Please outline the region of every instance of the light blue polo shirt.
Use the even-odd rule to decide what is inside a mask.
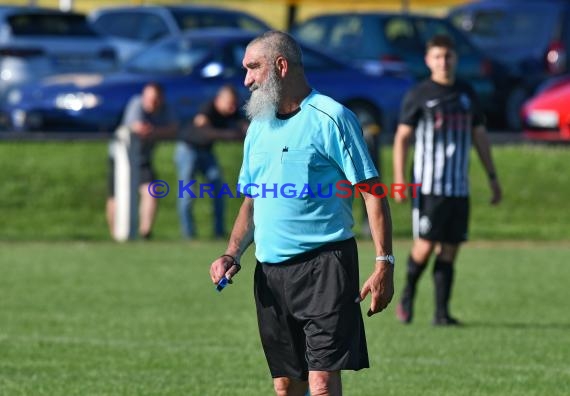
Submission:
[[[256,257],[259,261],[267,263],[279,263],[330,242],[346,240],[354,235],[352,228],[353,224],[352,207],[353,202],[352,185],[379,175],[369,155],[359,122],[352,112],[334,100],[313,90],[302,102],[299,110],[287,119],[255,120],[250,124],[244,145],[244,155],[238,183],[240,192],[251,195],[254,200],[254,214]]]

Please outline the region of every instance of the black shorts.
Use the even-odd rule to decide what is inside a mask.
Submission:
[[[359,303],[354,302],[359,295],[359,275],[356,241],[352,238],[346,241],[332,243],[281,264],[264,264],[258,262],[256,267],[254,289],[260,335],[263,347],[272,377],[286,377],[307,381],[309,371],[335,371],[344,369],[355,370],[369,367],[367,348],[363,321]]]
[[[469,199],[466,197],[451,197],[428,195],[424,195],[420,194],[414,201],[413,214],[413,225],[414,237],[434,241],[455,244],[468,240],[469,204]]]
[[[142,164],[139,171],[140,183],[141,184],[149,183],[157,179],[156,173],[154,171],[151,164]],[[111,157],[109,157],[109,161],[107,177],[108,189],[108,197],[114,197],[114,184],[115,180],[114,171],[114,159]]]

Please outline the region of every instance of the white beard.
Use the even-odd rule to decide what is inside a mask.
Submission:
[[[266,82],[261,84],[252,86],[252,91],[250,99],[247,102],[244,107],[247,116],[250,120],[259,119],[270,119],[274,118],[277,112],[279,100],[281,95],[281,87],[280,82],[276,73],[272,70]]]

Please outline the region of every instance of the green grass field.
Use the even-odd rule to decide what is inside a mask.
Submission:
[[[0,147],[0,167],[2,171],[2,193],[0,197],[0,240],[110,240],[103,215],[106,197],[107,142],[1,142]],[[570,240],[569,224],[570,220],[570,174],[567,170],[570,151],[567,147],[498,146],[494,152],[504,191],[504,202],[494,209],[488,205],[490,193],[480,164],[474,153],[472,160],[472,204],[471,239],[483,239]],[[176,213],[176,193],[172,193],[161,201],[154,234],[158,240],[180,240],[179,225]],[[216,148],[228,184],[235,186],[241,162],[241,144],[219,144]],[[164,142],[156,152],[156,165],[159,176],[170,184],[174,191],[177,185],[173,161],[173,144]],[[391,202],[395,237],[408,239],[411,234],[410,205],[397,205]],[[199,238],[206,239],[212,236],[210,199],[197,199],[195,210]],[[392,183],[391,146],[382,150],[382,174],[385,183]],[[226,222],[230,229],[241,199],[229,199]],[[360,203],[355,205],[356,231],[360,230]]]
[[[0,203],[0,395],[272,395],[272,386],[258,337],[252,295],[252,251],[244,261],[244,268],[235,284],[218,294],[208,280],[209,262],[224,250],[224,243],[210,241],[210,201],[197,200],[195,211],[200,227],[198,240],[190,243],[180,241],[173,194],[161,201],[153,242],[110,243],[104,219],[106,188],[106,142],[1,142],[0,165],[3,171],[3,191]],[[460,256],[453,306],[455,314],[468,324],[462,329],[441,329],[430,326],[433,293],[429,272],[420,286],[415,324],[402,327],[393,316],[394,303],[384,314],[365,319],[372,368],[358,373],[349,372],[344,375],[345,395],[570,395],[570,319],[567,306],[567,286],[570,276],[566,261],[570,258],[568,149],[554,147],[496,146],[495,155],[506,198],[498,209],[487,206],[489,195],[482,169],[474,156],[472,166],[472,204],[471,239]],[[401,289],[410,235],[410,206],[392,204],[396,256],[399,260],[396,275],[397,297]],[[229,144],[216,147],[228,183],[235,183],[241,160],[241,145]],[[161,178],[175,185],[172,144],[166,143],[157,150],[157,167]],[[391,147],[382,150],[382,167],[385,182],[391,182]],[[231,225],[240,200],[229,198],[227,225]],[[373,257],[371,242],[361,242],[361,258]],[[361,280],[373,264],[361,259]],[[361,205],[355,205],[357,220]]]
[[[272,395],[271,383],[258,338],[252,294],[252,252],[243,261],[244,267],[235,283],[219,294],[215,292],[208,276],[209,263],[224,247],[216,242],[156,242],[120,245],[105,242],[41,243],[0,243],[0,395],[212,395]],[[567,305],[570,247],[569,243],[500,243],[474,242],[467,245],[460,257],[453,306],[455,314],[468,324],[461,329],[434,328],[429,324],[433,305],[431,277],[427,273],[420,287],[416,319],[411,326],[402,326],[393,317],[394,304],[385,312],[365,320],[372,368],[357,373],[347,372],[343,377],[346,395],[570,395],[570,318]],[[398,260],[396,283],[398,294],[402,285],[405,257],[410,244],[401,242],[394,247]],[[360,243],[362,280],[373,263],[366,259],[374,254],[370,243]]]

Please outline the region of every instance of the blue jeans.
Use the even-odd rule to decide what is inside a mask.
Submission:
[[[183,182],[184,185],[194,180],[198,172],[204,176],[208,183],[212,185],[214,198],[210,198],[209,196],[193,189],[193,193],[197,198],[204,197],[212,200],[214,216],[214,232],[216,237],[223,237],[225,234],[224,219],[224,212],[225,206],[223,197],[218,197],[219,192],[223,184],[221,170],[212,151],[196,149],[189,145],[183,142],[178,142],[175,151],[175,161],[178,180]],[[189,193],[183,193],[183,196],[177,198],[177,207],[181,228],[182,235],[186,238],[192,238],[196,236],[196,226],[194,223],[192,212],[192,202],[194,198]],[[197,183],[194,183],[193,187],[198,187]]]

